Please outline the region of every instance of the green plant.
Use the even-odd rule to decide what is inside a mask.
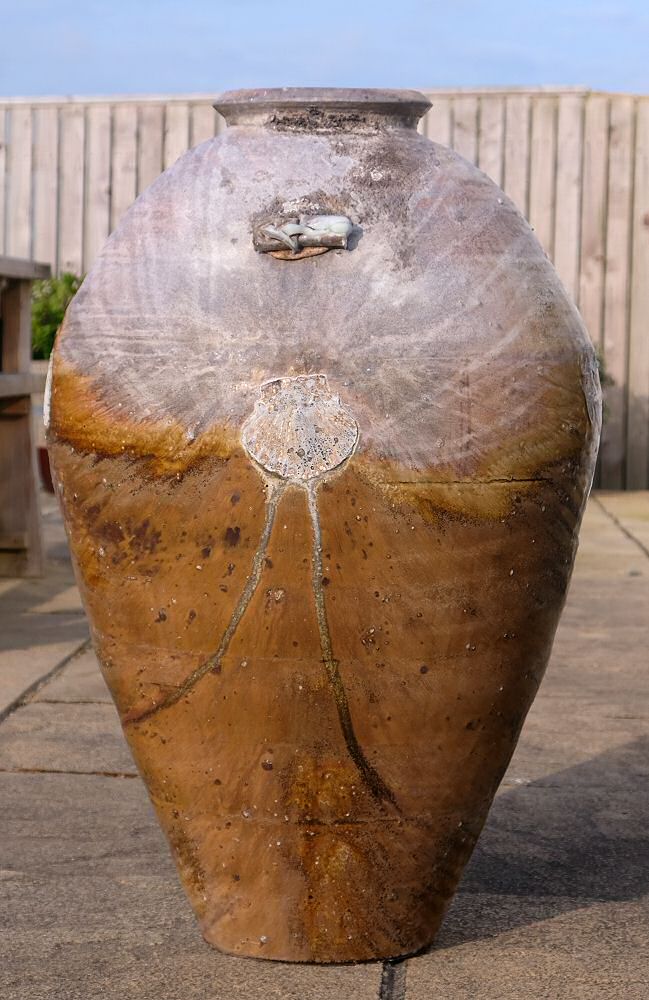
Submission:
[[[32,290],[32,356],[37,359],[49,359],[57,332],[62,322],[67,307],[81,285],[83,278],[68,272],[57,277],[33,282]]]

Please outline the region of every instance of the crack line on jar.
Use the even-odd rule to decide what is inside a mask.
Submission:
[[[399,808],[394,794],[377,771],[367,760],[355,734],[347,697],[337,661],[334,656],[326,609],[322,579],[323,575],[321,531],[317,499],[317,483],[310,482],[306,487],[313,539],[312,558],[312,579],[322,657],[330,687],[333,695],[341,728],[349,755],[373,797],[379,801],[387,801],[398,810]]]

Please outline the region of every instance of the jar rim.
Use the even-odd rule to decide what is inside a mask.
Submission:
[[[268,119],[273,113],[288,114],[304,111],[317,112],[325,115],[339,112],[416,121],[432,106],[426,95],[414,90],[349,88],[295,88],[285,87],[235,90],[223,92],[214,103],[215,109],[220,112],[228,124],[236,124],[257,119]]]

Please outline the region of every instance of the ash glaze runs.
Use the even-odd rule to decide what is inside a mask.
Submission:
[[[462,158],[420,136],[413,126],[428,102],[413,93],[261,91],[227,95],[217,104],[231,127],[179,160],[128,211],[69,310],[54,352],[48,441],[80,585],[104,674],[206,940],[227,952],[294,961],[350,961],[408,954],[432,941],[481,828],[547,663],[569,579],[599,434],[600,402],[594,354],[580,319],[525,220],[500,190]],[[264,220],[317,215],[348,216],[360,230],[352,251],[334,248],[289,266],[254,250],[251,235]]]

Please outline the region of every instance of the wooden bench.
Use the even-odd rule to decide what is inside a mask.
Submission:
[[[34,279],[49,278],[51,271],[48,265],[25,260],[0,256],[0,576],[40,576],[43,568],[43,554],[36,460],[32,431],[31,393],[42,391],[44,377],[30,373],[31,355],[31,284]]]

